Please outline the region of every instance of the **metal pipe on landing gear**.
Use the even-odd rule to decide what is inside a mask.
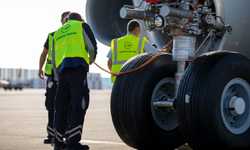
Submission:
[[[147,20],[153,20],[155,16],[154,11],[148,11],[150,10],[144,11],[146,10],[131,9],[124,7],[120,10],[120,17],[126,19],[132,19]]]
[[[175,39],[173,45],[173,61],[176,61],[177,63],[177,70],[175,74],[175,98],[177,98],[177,96],[181,79],[185,71],[187,65],[185,64],[187,63],[194,60],[196,51],[195,46],[196,40],[196,36],[184,35],[180,35],[176,38]]]
[[[162,107],[173,108],[174,106],[174,102],[172,101],[156,101],[158,102],[153,102],[153,106],[156,107]]]
[[[180,61],[178,62],[177,63],[177,72],[175,74],[175,98],[177,98],[177,94],[178,94],[179,87],[181,80],[181,79],[183,75],[185,70],[186,62],[184,61]]]

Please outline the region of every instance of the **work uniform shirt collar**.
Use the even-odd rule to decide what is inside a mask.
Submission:
[[[132,35],[136,37],[137,36],[131,33],[126,34],[128,35]]]

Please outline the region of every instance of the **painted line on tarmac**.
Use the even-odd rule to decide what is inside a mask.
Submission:
[[[103,144],[107,144],[120,145],[126,145],[124,143],[120,142],[107,141],[103,141],[89,140],[81,140],[81,142],[86,143],[90,143]]]

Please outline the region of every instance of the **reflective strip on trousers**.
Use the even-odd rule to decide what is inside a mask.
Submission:
[[[47,133],[52,136],[54,137],[54,131],[51,127],[47,126]]]
[[[66,132],[66,134],[72,134],[70,135],[69,135],[67,139],[69,139],[78,134],[80,134],[81,137],[82,132],[81,134],[82,126],[80,125]]]
[[[64,142],[63,137],[63,135],[58,132],[57,131],[54,127],[55,138],[60,142]]]

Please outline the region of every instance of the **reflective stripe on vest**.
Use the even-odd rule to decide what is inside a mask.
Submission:
[[[52,67],[53,69],[51,61],[51,53],[52,45],[53,35],[52,37],[51,33],[49,33],[48,38],[49,43],[48,48],[48,55],[46,64],[45,69],[45,75],[47,76],[51,76],[52,72]]]
[[[83,22],[73,20],[69,20],[65,25],[58,29],[54,35],[55,47],[55,56],[56,68],[58,68],[65,58],[76,58],[74,57],[83,58],[86,62],[88,65],[89,63],[89,59],[87,50],[85,48],[84,38],[83,35],[82,24]]]
[[[125,62],[134,56],[139,55],[137,54],[143,53],[143,49],[145,44],[145,41],[148,41],[144,38],[140,38],[130,34],[126,36],[118,39],[113,39],[111,43],[112,57],[112,67],[111,72],[114,73],[118,73]],[[131,49],[127,51],[125,47],[126,42],[127,43],[130,43]],[[111,83],[114,83],[116,76],[112,76],[111,79]],[[134,43],[138,44],[137,46],[133,46]],[[122,48],[124,48],[125,54],[123,54],[123,50]],[[117,45],[117,43],[122,45]],[[126,54],[127,54],[129,55],[126,56]],[[118,52],[119,49],[119,54]],[[137,51],[132,51],[135,50]],[[122,55],[124,56],[123,58]],[[128,39],[129,37],[129,41]]]

